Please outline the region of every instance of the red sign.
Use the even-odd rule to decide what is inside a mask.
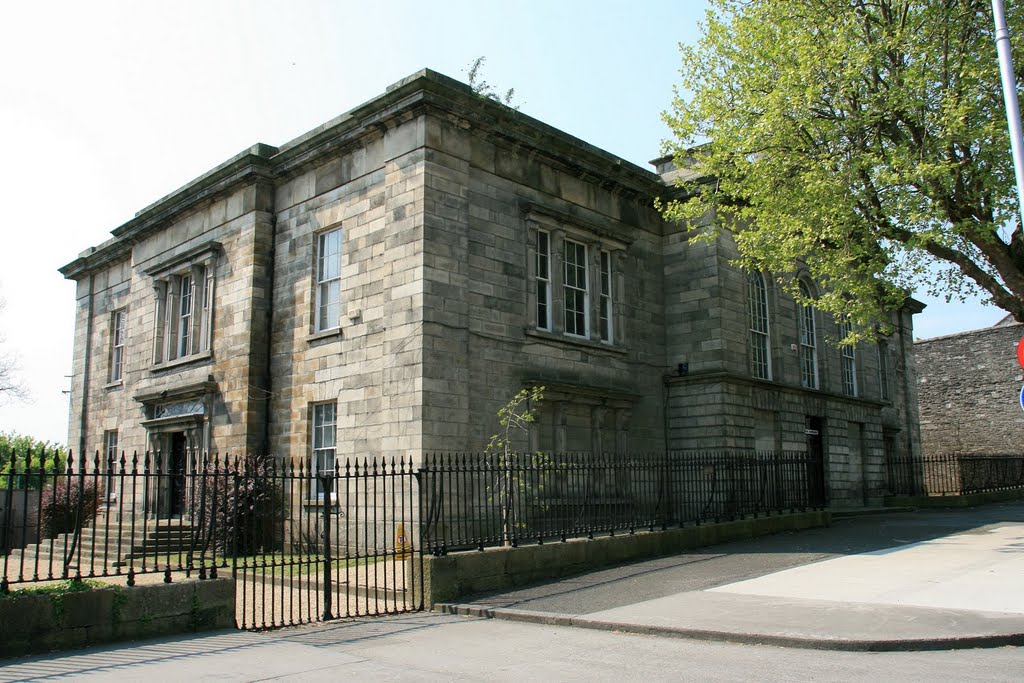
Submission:
[[[1018,344],[1016,349],[1017,359],[1023,369],[1024,367],[1024,337]]]

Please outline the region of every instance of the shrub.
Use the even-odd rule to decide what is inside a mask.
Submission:
[[[278,487],[281,480],[271,457],[248,455],[228,463],[218,464],[207,461],[204,475],[200,469],[190,503],[192,520],[198,531],[197,546],[228,556],[254,555],[279,549],[285,513],[283,496]]]
[[[100,500],[95,482],[89,477],[85,477],[83,482],[75,473],[68,476],[60,476],[52,487],[45,489],[42,495],[40,521],[43,534],[48,538],[53,538],[62,533],[69,533],[89,525],[96,516]]]

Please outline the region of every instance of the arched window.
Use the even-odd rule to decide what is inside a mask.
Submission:
[[[843,391],[846,395],[853,396],[858,396],[857,370],[856,348],[853,344],[841,346],[842,377],[843,385]],[[839,323],[840,338],[844,338],[851,334],[853,330],[852,323],[848,320],[844,320]]]
[[[799,290],[801,297],[806,301],[800,306],[799,315],[799,325],[800,337],[799,356],[801,376],[801,385],[806,388],[819,389],[818,361],[816,337],[815,307],[809,302],[813,299],[810,286],[803,279],[799,283]]]
[[[748,278],[749,322],[751,361],[751,372],[754,377],[762,379],[771,379],[771,370],[768,305],[767,290],[764,279],[759,272],[750,272]]]

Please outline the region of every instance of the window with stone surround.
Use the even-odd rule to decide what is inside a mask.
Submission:
[[[811,302],[813,298],[810,286],[805,280],[799,280],[799,292],[804,301],[799,307],[799,357],[802,387],[813,389],[818,389],[819,385],[816,324],[815,316],[817,311]]]
[[[313,479],[313,490],[317,498],[322,498],[324,494],[323,482],[319,478],[323,475],[333,475],[335,467],[335,457],[337,425],[337,411],[336,402],[312,404],[312,451],[310,469]]]
[[[317,242],[315,330],[319,332],[340,327],[341,310],[341,290],[342,230],[339,228],[319,234]]]
[[[763,277],[759,272],[751,271],[748,275],[749,333],[751,364],[751,373],[755,378],[772,380],[772,371],[770,349],[770,332],[767,288]]]
[[[220,244],[208,243],[161,264],[148,268],[144,272],[152,277],[155,301],[153,363],[158,366],[173,362],[208,356],[211,350],[213,327],[214,278],[216,259],[220,251]]]
[[[528,333],[550,338],[559,337],[620,348],[625,338],[622,326],[623,259],[628,243],[609,235],[607,228],[582,224],[575,218],[564,217],[550,210],[534,207],[527,209],[528,243],[528,299],[530,303]]]
[[[110,354],[108,381],[112,383],[118,383],[123,381],[125,346],[125,340],[127,313],[126,309],[122,308],[113,312],[111,319]]]

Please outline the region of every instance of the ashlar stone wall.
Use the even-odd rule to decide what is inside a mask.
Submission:
[[[424,251],[423,451],[481,451],[499,427],[496,413],[524,386],[546,386],[533,444],[523,440],[520,445],[550,451],[647,450],[664,448],[659,385],[664,369],[660,275],[660,221],[647,196],[633,195],[601,185],[565,163],[557,146],[545,147],[549,154],[518,147],[468,122],[430,116],[426,119]],[[568,336],[563,329],[561,273],[565,238],[586,244],[591,288],[590,339]],[[536,309],[536,231],[547,231],[551,241],[552,330],[539,330]],[[596,314],[598,255],[602,249],[610,251],[612,264],[613,342],[600,341]]]
[[[337,456],[401,456],[420,448],[422,407],[420,391],[422,373],[424,162],[422,118],[411,118],[381,134],[371,133],[356,146],[278,185],[271,373],[274,379],[271,449],[274,453],[308,457],[311,446],[312,404],[337,401]],[[319,234],[338,227],[342,232],[341,327],[318,333],[314,327],[316,242]]]
[[[105,431],[118,431],[118,449],[128,454],[168,448],[156,426],[147,423],[151,407],[176,401],[179,389],[207,384],[206,413],[187,444],[189,448],[226,452],[256,451],[264,447],[266,367],[269,293],[270,197],[267,187],[249,183],[171,220],[154,224],[125,247],[109,263],[78,279],[76,332],[69,443],[75,451],[85,449],[91,456],[103,448]],[[155,363],[157,300],[152,272],[185,261],[196,252],[208,257],[213,275],[213,306],[210,351],[167,362]],[[111,382],[113,314],[120,309],[127,312],[123,378]],[[196,315],[200,315],[201,302],[196,302]]]
[[[730,263],[737,255],[735,246],[726,236],[713,243],[688,244],[686,234],[679,227],[666,231],[664,272],[667,349],[667,400],[668,448],[676,449],[741,448],[806,451],[811,430],[822,439],[826,486],[831,503],[842,507],[877,503],[885,493],[885,457],[919,453],[919,438],[911,423],[917,418],[912,369],[907,367],[906,352],[912,333],[911,307],[893,317],[897,332],[880,343],[860,343],[855,347],[857,396],[847,396],[843,386],[838,325],[819,311],[815,311],[819,385],[817,389],[802,388],[799,361],[799,306],[771,276],[767,276],[771,380],[753,378],[750,363],[749,295],[747,274]]]

